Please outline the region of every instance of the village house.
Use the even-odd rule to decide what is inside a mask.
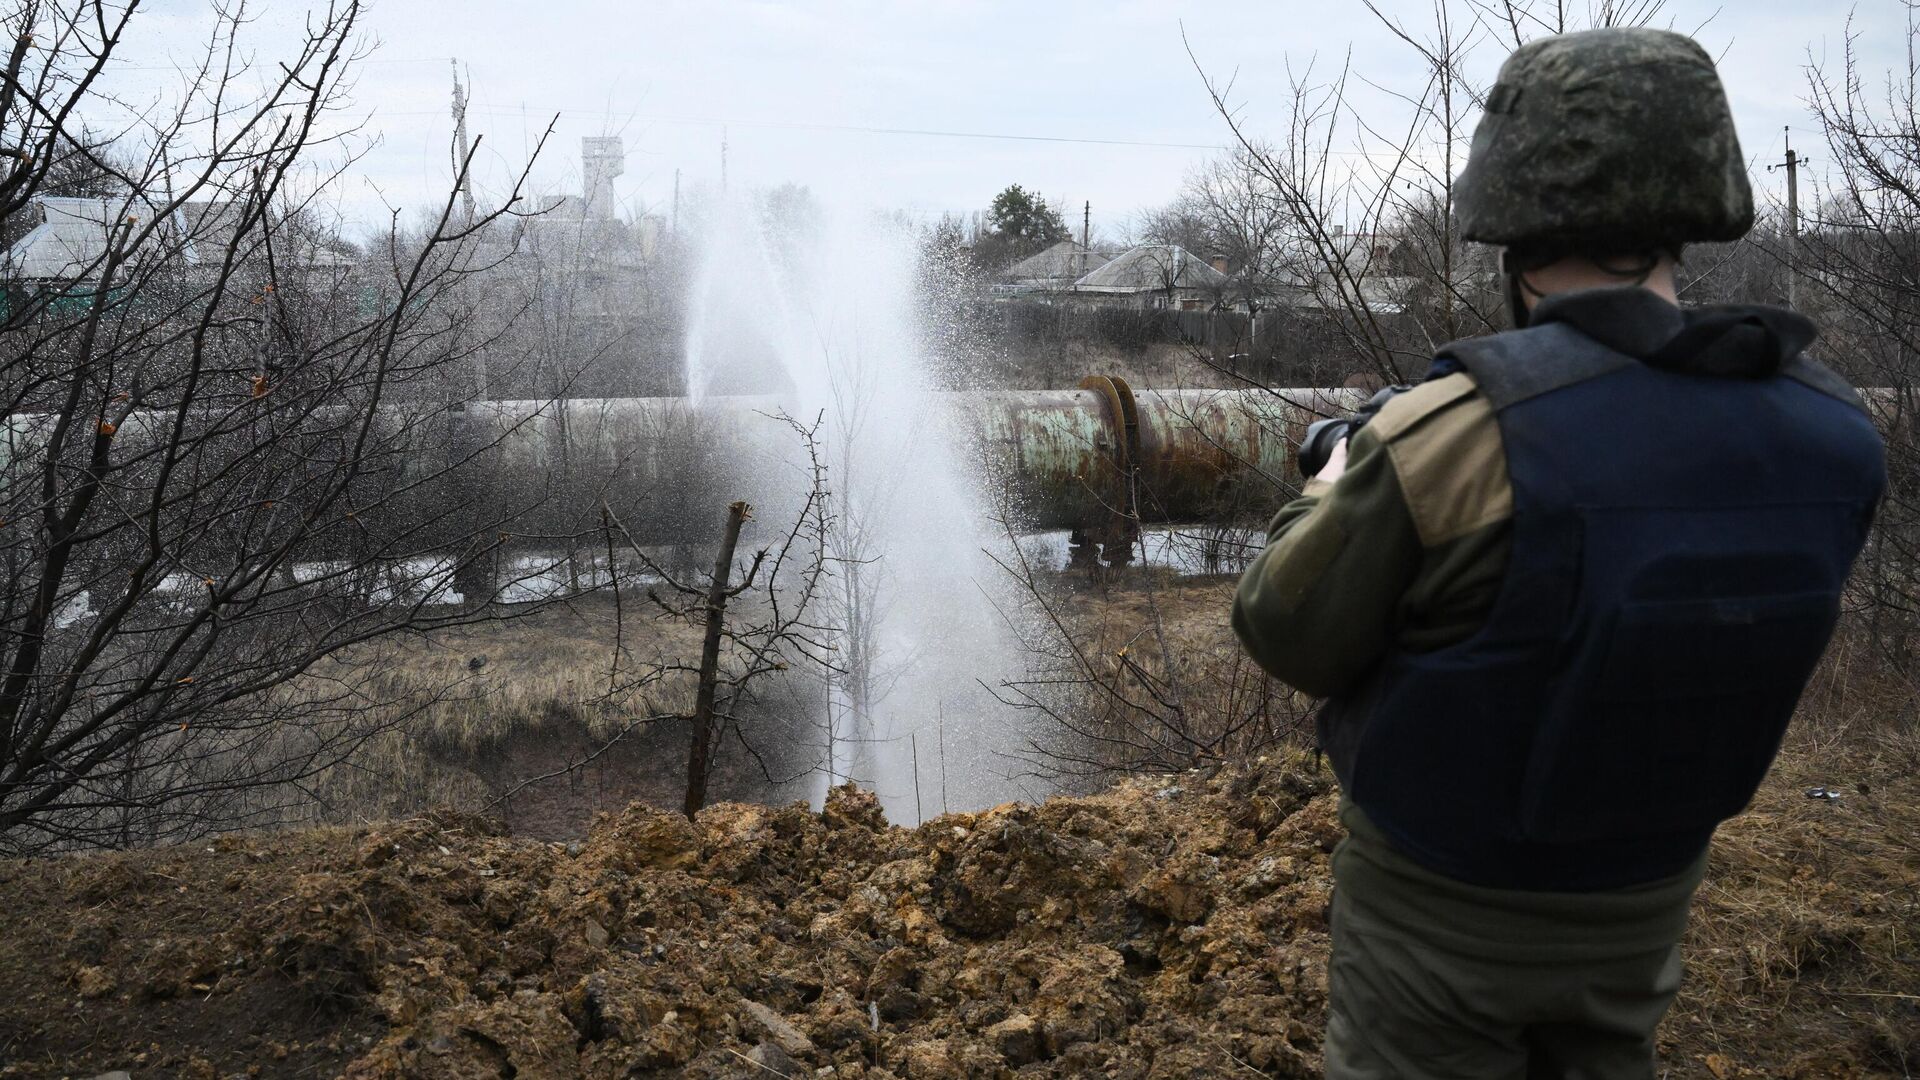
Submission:
[[[115,247],[141,235],[163,209],[138,196],[36,197],[6,221],[0,249],[0,314],[15,301],[30,296],[48,297],[44,311],[54,314],[92,304]],[[129,281],[144,294],[159,281],[191,282],[216,272],[226,263],[240,225],[241,206],[233,200],[184,200],[167,213],[138,250],[126,252],[109,290],[117,296]],[[290,229],[277,234],[273,277],[278,284],[322,289],[338,285],[353,263],[352,248],[336,240]],[[248,249],[243,256],[263,254]]]
[[[1076,298],[1097,304],[1145,309],[1210,310],[1222,303],[1229,280],[1226,274],[1177,245],[1151,244],[1134,247],[1077,280],[1071,290]]]
[[[1113,260],[1114,253],[1092,250],[1073,240],[1063,240],[1034,255],[1015,263],[1003,271],[993,289],[996,295],[1020,295],[1037,292],[1069,292],[1078,280]]]

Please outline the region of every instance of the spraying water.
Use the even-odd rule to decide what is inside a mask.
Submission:
[[[688,394],[696,403],[715,394],[771,394],[792,416],[823,419],[818,438],[827,463],[836,521],[830,546],[835,565],[830,622],[836,629],[837,671],[823,674],[816,804],[830,784],[851,780],[878,793],[891,820],[905,821],[1037,795],[1019,777],[1023,717],[987,689],[1024,673],[1026,660],[1016,627],[1021,609],[1014,582],[998,562],[1010,545],[989,507],[984,476],[935,390],[957,388],[929,354],[926,308],[917,294],[913,236],[869,214],[822,212],[801,195],[799,206],[791,199],[734,200],[713,216],[704,229],[688,315],[686,371]]]

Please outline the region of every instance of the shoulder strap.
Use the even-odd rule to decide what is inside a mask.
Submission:
[[[1782,368],[1781,374],[1864,412],[1867,408],[1858,391],[1842,377],[1831,369],[1802,355],[1797,355]]]
[[[1392,441],[1436,413],[1454,406],[1461,400],[1475,394],[1477,389],[1471,375],[1461,372],[1425,380],[1412,388],[1391,398],[1367,426],[1383,443]]]
[[[1441,347],[1436,357],[1454,360],[1472,376],[1474,383],[1497,411],[1548,392],[1604,375],[1638,363],[1632,358],[1612,350],[1560,322],[1454,342]]]

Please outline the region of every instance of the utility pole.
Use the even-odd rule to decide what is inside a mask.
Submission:
[[[1776,168],[1785,168],[1788,193],[1786,252],[1787,274],[1786,300],[1789,308],[1795,307],[1797,299],[1797,255],[1799,228],[1797,181],[1797,168],[1808,160],[1797,156],[1790,144],[1790,126],[1785,135],[1786,145],[1784,162],[1767,166],[1769,172]]]
[[[466,111],[467,101],[465,88],[461,84],[458,59],[454,58],[450,60],[453,70],[452,115],[455,127],[456,145],[459,158],[456,164],[456,174],[459,184],[466,224],[471,225],[476,217],[476,207],[472,189],[469,165],[470,152],[466,121]]]
[[[1084,277],[1088,271],[1090,248],[1090,199],[1083,203],[1083,224],[1080,259],[1080,277]]]
[[[680,182],[681,170],[677,167],[674,172],[672,207],[670,222],[670,233],[677,236],[677,226],[680,197]]]
[[[721,182],[723,194],[727,189],[728,185],[728,153],[727,130],[723,125],[720,150]]]
[[[163,140],[159,148],[161,160],[161,173],[167,205],[173,207],[172,224],[182,241],[182,251],[188,263],[192,264],[198,262],[198,256],[191,233],[187,226],[179,205],[176,204],[174,191],[171,185],[171,167],[166,144]]]
[[[465,227],[472,228],[476,218],[476,207],[472,189],[470,165],[470,149],[466,121],[467,94],[460,78],[458,58],[450,58],[453,76],[452,110],[458,159],[455,163],[456,176],[461,196]],[[489,380],[486,362],[486,350],[477,349],[473,351],[474,383],[471,396],[475,400],[483,400],[487,398]],[[456,407],[464,407],[464,403],[456,403]]]

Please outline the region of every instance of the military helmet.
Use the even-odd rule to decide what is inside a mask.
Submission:
[[[1458,218],[1463,238],[1534,252],[1608,254],[1676,247],[1689,242],[1736,240],[1754,221],[1752,196],[1727,99],[1710,56],[1685,34],[1646,28],[1607,28],[1543,38],[1522,45],[1503,64],[1473,138],[1469,159],[1455,186]]]

